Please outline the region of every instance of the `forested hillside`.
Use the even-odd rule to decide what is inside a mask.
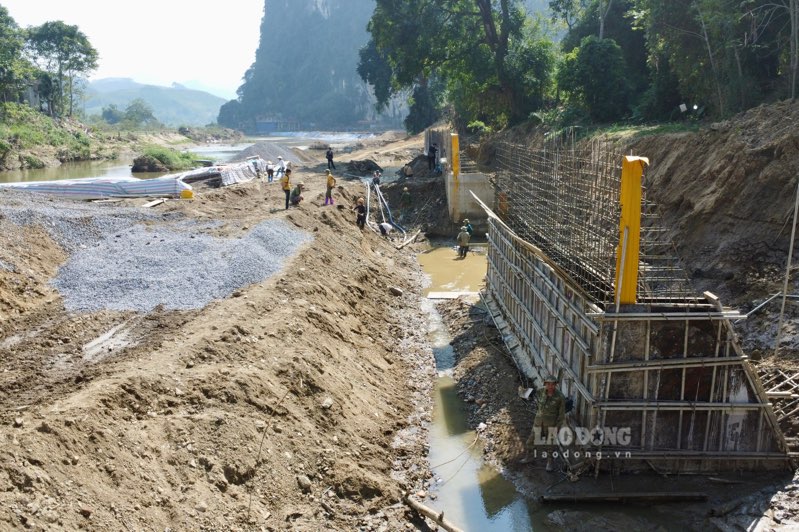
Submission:
[[[406,127],[413,133],[446,116],[461,128],[478,132],[493,131],[530,120],[556,126],[589,126],[619,122],[646,122],[727,117],[757,105],[795,96],[799,69],[799,2],[789,0],[548,0],[548,15],[539,18],[541,2],[474,0],[378,0],[369,25],[370,41],[360,54],[359,73],[373,87],[379,107],[398,95],[412,93]]]
[[[170,87],[165,87],[138,83],[128,78],[109,78],[89,83],[86,93],[84,112],[86,116],[100,115],[111,106],[123,110],[132,102],[138,99],[145,101],[151,107],[153,116],[161,123],[168,126],[203,126],[215,123],[220,107],[226,100],[203,91],[189,89],[177,84]]]
[[[329,127],[354,124],[370,112],[371,104],[367,85],[360,79],[356,71],[359,50],[368,40],[366,26],[374,7],[374,0],[265,0],[265,13],[262,21],[260,42],[254,63],[244,76],[245,82],[238,90],[239,98],[224,105],[219,114],[220,125],[248,130],[254,129],[256,119],[274,119],[287,122],[299,122],[308,127]]]

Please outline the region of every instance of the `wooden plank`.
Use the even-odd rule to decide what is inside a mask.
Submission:
[[[141,206],[144,208],[150,208],[164,203],[168,200],[165,198],[159,198],[146,203]]]
[[[444,517],[444,511],[438,512],[415,500],[409,496],[405,496],[404,501],[412,508],[421,514],[433,520],[441,528],[449,532],[463,532],[463,530]]]
[[[478,295],[478,292],[464,291],[454,291],[452,292],[431,292],[427,294],[427,299],[457,299],[461,297],[468,296],[474,296]]]

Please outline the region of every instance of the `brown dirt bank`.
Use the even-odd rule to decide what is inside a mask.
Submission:
[[[426,478],[424,419],[428,416],[432,357],[422,333],[426,330],[418,303],[422,279],[410,248],[400,252],[378,235],[358,230],[347,207],[358,187],[345,182],[337,194],[337,207],[323,207],[322,175],[298,171],[308,187],[305,204],[286,212],[281,207],[283,195],[276,185],[254,183],[208,192],[193,201],[171,201],[161,206],[163,217],[221,220],[220,234],[240,235],[265,218],[283,218],[314,237],[280,274],[195,311],[111,312],[76,314],[65,311],[61,297],[47,284],[66,256],[41,227],[20,227],[0,218],[2,245],[0,276],[0,361],[0,436],[4,443],[0,451],[0,528],[235,530],[253,529],[350,530],[372,523],[390,530],[401,529],[409,520],[400,501],[401,489],[417,489]],[[89,347],[100,338],[104,347],[99,355]],[[0,201],[14,203],[14,195],[8,193]]]

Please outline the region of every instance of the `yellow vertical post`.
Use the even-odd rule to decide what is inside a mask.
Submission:
[[[456,184],[458,179],[460,171],[459,146],[459,137],[457,133],[451,133],[451,151],[452,171]]]
[[[620,238],[617,250],[615,283],[616,289],[616,302],[620,304],[634,304],[636,300],[640,244],[641,202],[641,184],[644,166],[648,164],[648,159],[641,157],[625,156],[622,165],[620,202],[621,206],[620,231]]]

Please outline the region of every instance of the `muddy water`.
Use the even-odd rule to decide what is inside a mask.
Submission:
[[[513,485],[502,477],[497,471],[483,463],[481,447],[475,432],[469,429],[464,405],[457,394],[455,382],[451,376],[455,360],[450,337],[432,301],[427,299],[422,303],[430,318],[428,333],[439,373],[434,393],[433,423],[430,429],[430,445],[429,460],[436,479],[431,488],[431,498],[423,502],[429,506],[444,512],[449,520],[468,531],[528,531],[533,529],[532,521],[533,505],[518,494]],[[426,292],[475,292],[483,287],[486,265],[485,247],[472,246],[465,260],[459,260],[454,246],[443,243],[417,256],[422,268],[432,281]]]
[[[452,243],[437,242],[430,249],[418,255],[418,260],[424,271],[431,279],[431,284],[425,291],[426,296],[431,292],[478,292],[484,285],[484,279],[487,267],[486,248],[484,244],[472,245],[465,259],[457,259],[457,247]]]
[[[434,393],[433,423],[430,429],[430,446],[429,459],[436,479],[431,488],[431,498],[423,502],[429,506],[443,512],[448,519],[466,531],[528,531],[533,529],[532,518],[534,505],[519,495],[512,484],[503,478],[497,471],[483,463],[481,447],[475,432],[469,429],[464,405],[457,394],[455,383],[450,374],[455,362],[454,355],[446,329],[431,300],[424,300],[423,307],[430,315],[429,337],[432,345],[439,374]]]

